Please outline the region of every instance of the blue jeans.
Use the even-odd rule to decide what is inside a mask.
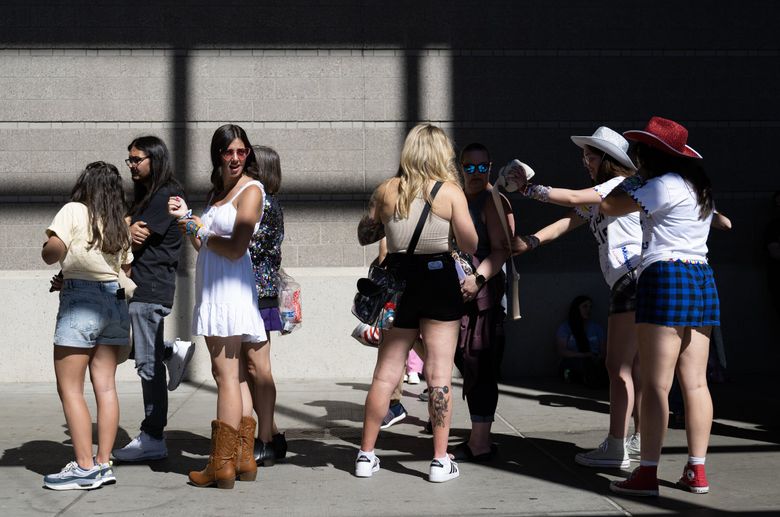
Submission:
[[[141,379],[144,405],[145,417],[141,425],[140,429],[155,438],[162,439],[164,429],[167,424],[168,396],[166,377],[166,370],[163,360],[166,356],[167,345],[164,340],[164,318],[171,313],[171,309],[159,304],[130,301],[129,314],[133,332],[134,352],[137,373]]]

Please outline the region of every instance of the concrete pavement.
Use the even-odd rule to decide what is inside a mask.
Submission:
[[[213,383],[183,385],[171,395],[168,435],[169,459],[147,463],[115,465],[117,484],[90,491],[54,492],[41,488],[43,474],[57,471],[73,458],[54,384],[3,384],[0,413],[0,514],[7,516],[50,515],[159,515],[182,516],[251,514],[278,515],[648,515],[675,513],[713,515],[726,512],[744,515],[780,515],[778,414],[766,409],[776,406],[776,391],[760,390],[753,378],[714,387],[717,417],[707,464],[712,493],[696,496],[673,488],[686,459],[684,430],[669,430],[660,469],[661,497],[645,499],[622,497],[608,491],[609,481],[628,474],[618,470],[587,469],[572,462],[575,452],[596,446],[604,438],[607,422],[605,393],[563,385],[554,381],[532,380],[517,386],[503,385],[494,432],[500,453],[489,465],[461,464],[461,478],[438,486],[425,481],[432,452],[430,438],[420,432],[426,419],[426,404],[415,399],[425,384],[406,387],[404,403],[410,416],[381,434],[377,450],[383,468],[369,480],[352,476],[355,454],[360,440],[363,405],[368,381],[285,381],[278,384],[277,423],[287,434],[290,451],[286,462],[260,470],[257,482],[237,483],[235,490],[199,489],[186,485],[187,472],[204,466],[216,397]],[[117,445],[124,445],[136,432],[142,413],[140,385],[132,381],[119,384],[122,413]],[[469,433],[466,403],[456,400],[451,444],[456,444]]]

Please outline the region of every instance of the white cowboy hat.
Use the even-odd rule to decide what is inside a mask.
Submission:
[[[624,137],[615,131],[605,126],[601,126],[590,136],[571,136],[571,140],[582,149],[587,145],[598,149],[609,155],[621,164],[631,170],[636,170],[636,167],[628,156],[629,143]]]

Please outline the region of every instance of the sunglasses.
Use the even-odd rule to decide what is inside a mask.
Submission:
[[[149,158],[149,156],[145,156],[147,157],[131,157],[127,159],[124,160],[127,166],[131,168],[136,167],[145,160]]]
[[[247,148],[239,148],[237,149],[224,149],[220,150],[220,154],[222,158],[227,160],[232,158],[235,154],[239,160],[243,160],[250,154],[251,150]]]
[[[462,164],[463,171],[470,175],[476,173],[474,172],[478,172],[481,174],[485,174],[489,172],[490,168],[490,162],[484,162],[477,164]]]

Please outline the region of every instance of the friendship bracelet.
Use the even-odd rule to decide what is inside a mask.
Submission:
[[[551,187],[550,187],[528,183],[519,191],[523,196],[543,202],[548,202],[550,193]]]
[[[188,209],[186,213],[183,215],[177,218],[177,221],[181,221],[183,220],[192,218],[192,209]]]
[[[199,232],[203,227],[203,225],[199,224],[192,220],[189,220],[185,225],[185,233],[192,236],[197,237]]]

